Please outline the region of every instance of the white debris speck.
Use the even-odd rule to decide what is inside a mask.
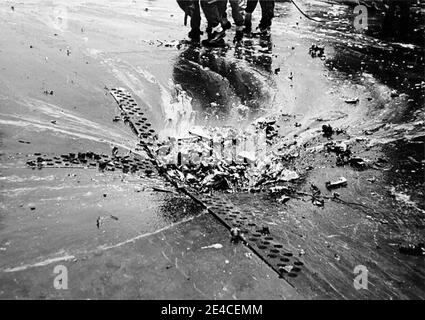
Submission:
[[[205,246],[200,249],[207,249],[211,248],[215,249],[219,249],[223,248],[223,245],[218,243],[216,244],[214,244],[209,246]]]
[[[283,268],[286,272],[290,273],[292,271],[293,267],[294,266],[289,265],[289,266],[282,267],[282,270]]]
[[[390,194],[394,197],[396,201],[403,203],[403,204],[414,208],[423,213],[425,213],[425,210],[422,209],[418,207],[416,203],[413,201],[412,201],[410,196],[401,192],[396,191],[395,187],[391,187],[390,192]]]

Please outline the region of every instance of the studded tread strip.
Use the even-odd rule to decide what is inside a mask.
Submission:
[[[303,262],[298,259],[293,253],[288,250],[269,233],[267,229],[263,229],[253,222],[252,214],[240,210],[227,199],[223,193],[201,194],[194,190],[189,186],[182,186],[180,182],[175,180],[163,170],[159,170],[165,179],[172,183],[178,190],[186,194],[199,203],[223,225],[229,230],[236,227],[240,229],[243,233],[241,239],[247,247],[269,266],[281,277],[294,287],[301,286],[316,286],[315,291],[329,292],[329,285],[312,272],[306,273],[302,272],[305,267]],[[158,167],[160,167],[160,163],[156,157],[152,147],[156,144],[157,136],[151,125],[146,118],[145,114],[132,97],[125,89],[120,88],[110,90],[110,94],[113,96],[122,112],[123,119],[140,139],[140,144]]]

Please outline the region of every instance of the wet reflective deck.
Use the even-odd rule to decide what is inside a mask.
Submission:
[[[217,299],[378,298],[424,298],[424,255],[406,255],[399,248],[424,242],[424,207],[423,44],[352,33],[352,8],[321,2],[301,3],[308,13],[324,21],[320,26],[303,18],[289,2],[277,5],[271,40],[252,38],[233,46],[229,32],[228,48],[208,49],[180,43],[188,31],[182,24],[182,14],[176,4],[165,1],[142,1],[128,6],[116,1],[98,1],[53,6],[43,2],[23,4],[12,12],[7,4],[0,5],[0,27],[6,31],[0,38],[9,47],[0,49],[1,122],[0,298],[210,298]],[[256,193],[202,193],[189,183],[181,183],[162,170],[154,150],[166,137],[185,138],[193,125],[247,129],[259,117],[278,119],[278,135],[272,143],[274,154],[282,154],[284,167],[297,172],[300,178],[282,183],[290,199],[283,204],[266,188]],[[54,290],[54,266],[61,264],[69,268],[69,290]],[[354,289],[355,267],[361,265],[368,268],[368,290]],[[43,13],[67,7],[67,25],[59,24]],[[352,153],[348,162],[342,165],[334,147],[344,141]],[[232,244],[229,229],[237,226],[245,232],[242,241]],[[324,183],[346,177],[348,186],[332,191]],[[322,124],[343,129],[344,133],[323,137]],[[309,51],[313,43],[324,45],[324,55]],[[312,184],[321,190],[312,192]]]

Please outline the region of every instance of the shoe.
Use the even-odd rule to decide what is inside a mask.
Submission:
[[[203,46],[210,47],[225,47],[226,45],[224,39],[218,40],[220,41],[211,42],[207,39],[203,39],[201,43]]]
[[[208,40],[210,44],[214,45],[222,42],[220,41],[226,36],[225,31],[219,24],[218,26],[212,29],[210,34],[208,36]]]
[[[198,44],[202,41],[201,40],[200,36],[196,36],[198,37],[194,37],[190,38],[190,43],[194,44]]]
[[[192,30],[188,33],[188,37],[189,37],[191,42],[194,43],[200,43],[200,39],[201,39],[202,32],[197,30]]]

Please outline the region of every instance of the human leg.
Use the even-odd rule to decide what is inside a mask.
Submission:
[[[245,33],[251,33],[252,27],[252,14],[256,7],[258,3],[258,0],[247,0],[245,11],[244,23],[245,29],[244,28]]]
[[[232,9],[232,15],[234,22],[236,26],[236,32],[234,40],[234,42],[238,42],[242,40],[243,36],[244,26],[244,0],[230,0],[230,4]]]
[[[211,0],[200,0],[202,9],[204,13],[207,20],[208,25],[209,26],[207,27],[212,29],[217,27],[221,22],[221,17],[218,5],[217,4],[218,0],[211,2]]]
[[[222,17],[222,12],[219,3],[222,0],[217,0],[213,1],[209,0],[201,0],[201,6],[207,20],[208,24],[207,29],[208,37],[207,41],[203,41],[203,44],[212,45],[217,45],[222,43],[225,35],[225,30],[221,27]]]
[[[200,9],[200,5],[199,0],[194,0],[193,3],[194,7],[193,12],[191,18],[191,31],[189,32],[189,36],[194,42],[198,42],[200,41],[200,37],[202,33],[200,29],[201,21]]]
[[[239,27],[243,26],[244,22],[244,0],[230,0],[230,3],[232,11],[232,16],[236,26]]]
[[[275,1],[271,0],[259,0],[262,11],[262,17],[259,26],[261,31],[262,30],[269,29],[271,26],[274,15]]]

